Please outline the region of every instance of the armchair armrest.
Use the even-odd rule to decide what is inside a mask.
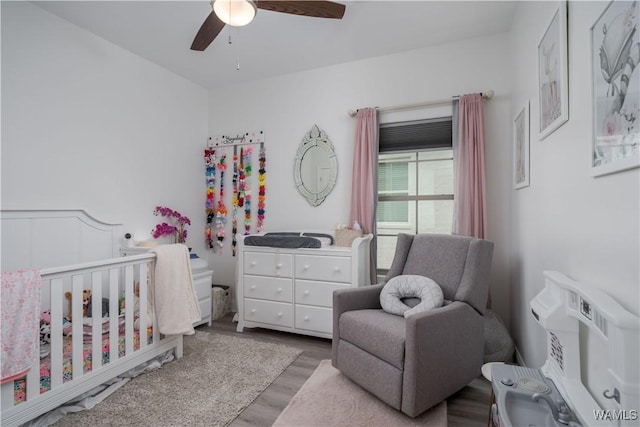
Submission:
[[[337,311],[338,316],[344,312],[353,310],[372,309],[377,309],[381,308],[380,301],[380,293],[385,283],[380,284],[355,288],[343,289],[334,291],[333,296],[333,308],[334,316]]]
[[[484,317],[467,303],[456,301],[446,306],[407,317],[406,326],[405,357],[402,410],[406,413],[414,416],[431,407],[462,388],[479,375],[483,359],[484,333]]]
[[[380,309],[380,293],[385,283],[362,287],[337,290],[333,292],[333,329],[332,352],[332,360],[334,364],[337,357],[337,347],[340,339],[339,328],[339,319],[341,314],[347,311],[367,309]]]

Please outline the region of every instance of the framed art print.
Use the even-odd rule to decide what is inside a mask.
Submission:
[[[563,0],[558,7],[538,46],[538,86],[539,108],[539,140],[544,139],[568,120],[568,91],[567,52],[567,3]]]
[[[513,122],[513,173],[514,189],[518,189],[529,186],[529,175],[530,161],[529,157],[530,149],[529,126],[529,102],[520,111]]]
[[[591,29],[591,47],[593,132],[590,150],[591,165],[591,175],[596,176],[612,173],[640,166],[640,70],[638,66],[640,62],[640,46],[638,30],[639,6],[637,1],[612,1],[605,9]]]

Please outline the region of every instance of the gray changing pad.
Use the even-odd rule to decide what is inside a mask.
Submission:
[[[324,239],[328,238],[332,245],[333,243],[333,238],[331,235],[319,233],[307,233],[285,232],[279,232],[275,233],[267,233],[263,235],[253,235],[245,237],[244,241],[245,245],[252,246],[265,246],[281,248],[318,248],[323,247],[321,238]]]

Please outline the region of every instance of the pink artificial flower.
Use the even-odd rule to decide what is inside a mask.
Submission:
[[[157,206],[154,211],[153,214],[157,216],[159,215],[168,218],[169,221],[174,223],[173,225],[166,222],[161,223],[156,225],[152,232],[153,238],[158,238],[165,235],[173,235],[175,243],[186,243],[187,233],[186,226],[191,225],[190,219],[176,211],[162,206]]]

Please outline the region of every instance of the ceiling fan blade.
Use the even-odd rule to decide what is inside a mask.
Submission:
[[[276,0],[259,0],[257,3],[257,8],[277,12],[293,14],[312,17],[342,19],[345,12],[345,5],[329,1],[298,1]]]
[[[202,25],[195,37],[191,46],[191,50],[204,51],[212,42],[221,31],[225,25],[217,16],[213,10],[211,12]]]

